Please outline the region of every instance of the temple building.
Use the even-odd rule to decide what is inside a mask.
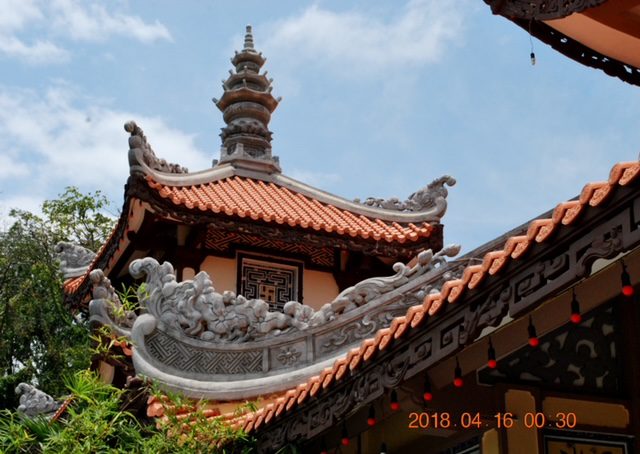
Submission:
[[[451,176],[440,177],[405,199],[349,201],[285,176],[278,158],[272,152],[269,119],[280,101],[271,94],[271,82],[261,70],[266,59],[255,49],[251,27],[247,27],[243,49],[232,58],[233,71],[223,84],[223,95],[214,101],[224,118],[220,156],[211,169],[193,172],[157,158],[139,125],[128,122],[130,171],[122,214],[109,240],[85,268],[68,266],[65,296],[74,307],[87,307],[94,326],[106,325],[128,341],[121,346],[127,360],[94,364],[105,380],[121,386],[134,373],[148,376],[165,389],[185,394],[210,417],[224,416],[256,438],[258,452],[275,452],[290,444],[302,452],[384,453],[639,453],[640,415],[640,311],[636,297],[640,273],[640,162],[617,163],[602,182],[588,183],[575,199],[559,203],[541,216],[458,258],[459,246],[445,245],[442,219],[446,210],[447,187],[456,183]],[[591,20],[611,1],[568,2],[553,16],[546,6],[557,2],[486,1],[494,11],[537,33],[577,35],[580,27],[556,26],[571,14],[572,5]],[[113,288],[141,282],[139,310],[123,308]],[[164,401],[151,398],[147,405],[147,416],[164,418]],[[246,400],[255,401],[259,410],[234,418],[232,409]],[[634,65],[623,79],[636,84],[638,70]],[[614,57],[603,57],[600,68],[608,72]],[[621,67],[633,66],[617,53]],[[631,12],[636,2],[623,2]]]

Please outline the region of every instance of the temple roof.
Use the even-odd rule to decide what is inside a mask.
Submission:
[[[392,242],[414,241],[429,236],[433,228],[428,222],[418,222],[418,226],[411,222],[402,225],[394,221],[385,221],[379,218],[368,217],[355,211],[337,207],[273,182],[238,176],[232,176],[223,179],[197,185],[171,186],[154,181],[151,177],[146,178],[150,187],[158,191],[159,195],[177,205],[206,212],[219,213],[268,222],[339,234]]]
[[[85,275],[67,281],[64,288],[67,294],[83,293],[81,299],[88,296],[88,272],[98,266],[109,273],[123,250],[130,245],[139,226],[133,226],[132,219],[140,219],[147,212],[168,221],[189,224],[206,224],[215,221],[230,223],[251,223],[253,227],[287,230],[293,235],[310,234],[331,242],[333,248],[371,250],[376,255],[407,259],[422,249],[432,248],[438,251],[442,246],[442,226],[440,222],[447,209],[447,186],[454,186],[455,179],[446,175],[436,179],[403,200],[370,198],[351,201],[313,187],[284,175],[281,170],[279,160],[271,152],[271,135],[267,122],[280,101],[271,95],[271,80],[259,72],[266,59],[254,49],[252,29],[248,25],[243,49],[231,59],[234,69],[223,83],[224,95],[213,103],[222,111],[226,126],[222,130],[222,145],[220,159],[214,160],[212,168],[192,172],[178,164],[169,163],[157,157],[141,127],[131,120],[123,127],[129,134],[129,154],[130,176],[126,186],[123,213],[109,240],[98,253]]]
[[[470,265],[465,268],[461,278],[446,281],[439,290],[426,296],[422,304],[410,307],[404,315],[395,318],[387,328],[380,329],[372,336],[362,341],[359,347],[351,349],[349,353],[338,359],[320,374],[281,394],[280,398],[255,412],[242,417],[237,423],[247,431],[251,431],[271,422],[317,395],[319,391],[328,389],[347,375],[354,373],[377,353],[384,350],[394,340],[405,338],[413,331],[421,329],[426,319],[439,313],[447,303],[456,303],[464,299],[465,293],[476,288],[486,277],[500,274],[507,266],[510,261],[517,261],[526,256],[526,252],[536,243],[543,243],[552,238],[557,231],[578,224],[586,211],[603,206],[618,187],[627,186],[637,181],[640,174],[640,162],[617,163],[612,169],[608,181],[587,184],[577,199],[561,203],[554,209],[550,218],[536,219],[529,224],[526,234],[509,237],[502,248],[485,254],[481,264]]]

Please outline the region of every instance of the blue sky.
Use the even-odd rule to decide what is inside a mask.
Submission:
[[[461,243],[465,252],[578,194],[585,182],[606,179],[613,163],[637,159],[640,142],[640,89],[569,60],[534,39],[537,65],[530,65],[528,34],[503,18],[493,16],[482,0],[344,1],[214,1],[154,1],[0,0],[0,214],[5,220],[10,207],[36,210],[40,203],[73,184],[85,191],[101,189],[120,207],[128,171],[125,122],[134,118],[143,129],[158,156],[196,170],[207,168],[219,153],[222,116],[210,99],[222,95],[221,80],[227,77],[233,50],[241,48],[245,24],[253,24],[256,46],[268,58],[265,68],[274,79],[274,95],[284,97],[269,126],[274,133],[273,150],[280,158],[284,173],[346,198],[405,197],[443,174],[452,174],[459,183],[449,190],[449,210],[444,219],[446,242]]]

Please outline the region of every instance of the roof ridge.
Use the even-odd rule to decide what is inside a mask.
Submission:
[[[408,308],[405,315],[394,318],[389,327],[377,331],[374,336],[363,340],[360,345],[335,361],[333,367],[325,369],[319,376],[315,376],[294,388],[284,392],[283,400],[278,402],[274,410],[267,413],[265,408],[246,415],[236,423],[247,432],[256,429],[297,404],[300,405],[309,395],[313,396],[319,391],[320,387],[324,388],[343,377],[347,366],[352,372],[376,352],[385,348],[391,340],[401,338],[410,328],[414,329],[421,325],[426,315],[434,316],[446,301],[452,303],[459,299],[467,288],[473,289],[488,275],[495,275],[505,267],[509,259],[518,259],[534,242],[539,243],[544,242],[559,228],[574,223],[587,205],[597,207],[609,198],[615,185],[625,186],[637,179],[640,172],[640,161],[616,163],[612,168],[607,182],[586,183],[577,200],[559,203],[553,211],[551,218],[534,219],[530,222],[526,235],[520,235],[508,238],[501,250],[495,250],[485,253],[482,264],[469,265],[464,268],[462,278],[452,279],[444,282],[440,291],[427,295],[422,303]]]

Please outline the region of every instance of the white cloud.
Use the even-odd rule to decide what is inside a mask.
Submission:
[[[113,36],[123,36],[136,39],[144,43],[148,43],[160,40],[172,40],[169,30],[157,20],[151,24],[144,21],[141,17],[109,12],[101,3],[89,3],[76,0],[54,0],[51,5],[53,16],[52,25],[57,32],[68,35],[74,39],[84,41],[103,41]]]
[[[149,43],[160,40],[172,40],[169,30],[157,20],[152,23],[146,22],[138,16],[109,11],[103,4],[96,2],[84,2],[77,0],[56,0],[51,2],[40,0],[0,0],[0,53],[12,58],[17,58],[33,64],[68,62],[70,55],[68,51],[49,39],[38,38],[31,42],[18,35],[28,32],[32,35],[43,34],[53,34],[79,41],[102,42],[114,36],[120,36],[137,40],[143,43]]]
[[[403,9],[402,14],[392,20],[385,22],[372,16],[355,11],[340,13],[327,10],[315,5],[308,8],[301,15],[289,18],[274,25],[265,44],[265,49],[295,55],[296,62],[302,59],[338,64],[344,72],[363,75],[372,69],[401,65],[420,65],[437,61],[442,56],[448,45],[461,36],[466,2],[434,0],[411,0]]]
[[[76,185],[89,190],[102,189],[114,200],[121,201],[121,189],[129,174],[127,155],[128,147],[128,135],[123,128],[124,123],[134,118],[142,128],[158,157],[180,164],[194,170],[210,167],[211,156],[195,147],[194,136],[176,129],[157,117],[151,117],[111,109],[92,99],[82,99],[65,87],[50,88],[45,94],[28,91],[9,90],[0,86],[0,136],[2,149],[16,150],[10,156],[0,155],[0,167],[4,167],[4,162],[11,161],[13,170],[3,170],[14,174],[10,184],[6,178],[0,178],[0,192],[2,199],[17,200],[21,197],[42,200],[70,185]]]
[[[4,154],[0,155],[0,179],[5,179],[21,177],[27,175],[29,172],[28,166],[23,162],[18,162],[14,153],[9,153],[5,155]]]
[[[63,63],[69,60],[69,54],[65,49],[61,48],[49,41],[38,41],[30,45],[25,43],[21,40],[14,36],[0,35],[0,52],[10,57],[18,58],[32,64],[57,63]]]
[[[43,17],[41,10],[36,4],[37,0],[0,0],[0,11],[3,11],[0,15],[0,33],[5,33],[21,29],[26,23],[42,19]]]

